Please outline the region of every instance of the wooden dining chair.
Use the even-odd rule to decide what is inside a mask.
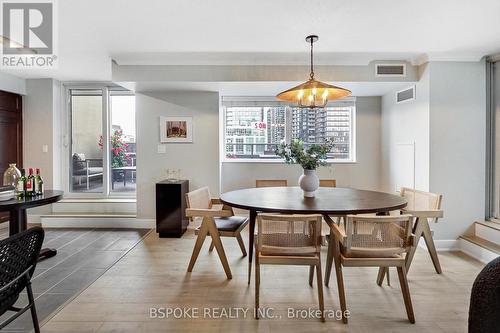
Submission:
[[[405,255],[414,244],[414,238],[412,234],[412,215],[388,216],[366,216],[348,215],[345,229],[335,223],[327,217],[331,232],[331,238],[329,242],[327,264],[325,275],[325,285],[328,286],[333,262],[335,266],[340,303],[344,324],[348,321],[345,315],[347,309],[344,288],[342,267],[396,267],[397,269],[407,315],[410,322],[415,324],[415,320],[406,273]]]
[[[272,179],[267,179],[265,180],[256,180],[256,186],[257,188],[262,187],[286,187],[287,185],[287,180],[278,179],[270,180]]]
[[[429,224],[429,220],[437,223],[439,218],[443,218],[443,212],[441,209],[442,199],[442,195],[434,193],[421,191],[408,188],[401,188],[401,196],[407,199],[408,205],[402,211],[403,214],[409,214],[415,217],[415,223],[413,227],[413,232],[416,238],[417,244],[421,237],[423,237],[437,273],[441,275],[442,271],[435,246]],[[408,270],[416,250],[416,246],[408,253],[407,260],[407,264],[406,269]]]
[[[320,182],[319,185],[321,187],[336,187],[336,180],[334,179],[320,179],[319,182]]]
[[[406,199],[408,203],[405,208],[401,210],[401,214],[411,214],[414,218],[413,233],[417,239],[415,245],[411,248],[406,257],[406,270],[408,272],[421,237],[423,237],[432,260],[436,273],[441,274],[442,271],[429,223],[429,220],[437,223],[439,218],[443,217],[443,212],[441,209],[442,195],[403,187],[400,191],[400,195]],[[377,284],[381,285],[387,270],[380,268],[377,280]]]
[[[208,187],[204,187],[188,193],[187,192],[186,197],[187,207],[185,216],[202,218],[201,224],[195,231],[197,238],[188,267],[188,272],[192,272],[195,263],[207,235],[211,236],[212,242],[209,252],[215,247],[223,266],[225,272],[228,279],[232,278],[231,272],[223,246],[220,237],[235,237],[237,240],[243,255],[246,256],[247,254],[243,240],[241,236],[241,232],[248,223],[248,217],[235,216],[231,207],[223,205],[219,199],[215,198],[211,198]],[[214,205],[222,205],[218,207],[214,207]]]
[[[322,219],[322,215],[295,215],[273,214],[259,214],[257,217],[258,228],[257,237],[255,244],[255,318],[259,319],[260,265],[302,265],[311,266],[316,269],[319,306],[321,313],[321,320],[324,321],[324,305],[321,266],[320,246],[321,225]]]

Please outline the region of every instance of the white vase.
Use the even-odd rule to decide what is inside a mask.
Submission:
[[[304,168],[303,173],[300,177],[298,182],[300,187],[303,191],[304,195],[304,197],[315,197],[315,192],[319,187],[319,179],[317,175],[316,174],[316,170],[309,170],[305,169]]]

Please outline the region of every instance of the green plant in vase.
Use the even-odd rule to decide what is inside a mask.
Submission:
[[[334,146],[333,140],[327,138],[324,144],[312,144],[306,149],[304,142],[295,138],[289,145],[283,141],[277,146],[275,153],[284,159],[286,164],[298,164],[302,166],[303,172],[299,179],[299,185],[302,189],[305,197],[315,197],[315,192],[319,186],[319,179],[316,174],[316,170],[318,167],[327,165],[328,154]]]

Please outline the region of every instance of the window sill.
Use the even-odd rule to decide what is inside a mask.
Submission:
[[[274,160],[262,159],[224,159],[220,162],[225,163],[253,163],[274,164],[284,164],[286,163],[282,160],[278,160],[272,159]],[[357,162],[355,159],[354,161],[348,160],[340,160],[336,161],[332,160],[328,160],[327,163],[330,164],[356,164]]]

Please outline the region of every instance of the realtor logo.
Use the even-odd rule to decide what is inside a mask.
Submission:
[[[2,58],[1,65],[5,68],[54,68],[56,57],[55,53],[54,32],[54,2],[50,0],[36,2],[12,1],[2,1]]]

